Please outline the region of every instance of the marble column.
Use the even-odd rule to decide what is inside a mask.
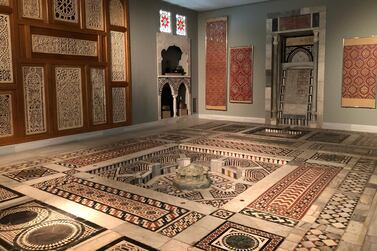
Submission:
[[[276,124],[278,117],[277,119],[278,107],[278,99],[279,89],[278,91],[279,83],[279,39],[278,35],[274,35],[273,38],[273,50],[272,61],[273,59],[272,66],[272,96],[272,108],[271,106],[272,118],[273,124]]]
[[[177,95],[173,95],[173,117],[177,117]]]
[[[191,94],[189,89],[187,89],[186,92],[186,99],[187,111],[188,115],[191,115]]]
[[[311,127],[316,127],[317,121],[317,102],[318,82],[318,60],[319,40],[319,33],[318,29],[313,31],[314,35],[313,42],[314,42],[313,55],[313,78],[312,89],[313,87],[312,94],[312,107],[311,111],[312,115],[310,128]]]

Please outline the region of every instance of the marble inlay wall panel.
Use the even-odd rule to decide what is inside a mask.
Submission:
[[[111,80],[114,81],[125,81],[126,79],[125,66],[125,37],[124,33],[115,31],[110,31],[110,36],[111,58]]]
[[[33,34],[32,37],[32,52],[38,53],[55,54],[63,55],[86,56],[96,57],[98,53],[97,48],[97,41],[78,39],[71,38],[67,37],[61,37]]]
[[[13,81],[13,77],[12,54],[11,44],[10,21],[10,15],[0,14],[0,63],[1,61],[0,68],[0,83],[12,83]],[[1,1],[0,4],[1,6]]]
[[[126,111],[126,92],[125,88],[119,87],[121,88],[113,88],[112,90],[113,118],[113,123],[125,122],[127,120]]]
[[[283,113],[290,115],[301,115],[306,116],[308,111],[308,101],[309,89],[311,73],[311,69],[289,69],[286,73],[286,86],[284,98],[284,102]]]
[[[42,6],[41,0],[22,0],[22,17],[26,18],[37,19],[43,19]]]
[[[105,73],[105,69],[97,68],[93,68],[91,69],[90,70],[90,80],[92,91],[92,114],[93,124],[95,125],[102,124],[106,123],[106,88]]]
[[[56,92],[57,110],[58,130],[64,130],[76,128],[79,128],[83,126],[83,112],[82,89],[81,72],[81,68],[77,67],[56,67],[55,72]]]
[[[25,121],[25,127],[26,135],[29,135],[43,133],[47,131],[46,120],[46,110],[45,91],[45,87],[44,68],[39,66],[22,66],[22,72],[24,89]]]
[[[0,138],[3,137],[12,136],[13,134],[13,122],[12,99],[12,95],[8,93],[0,93]]]
[[[96,30],[103,30],[104,28],[104,15],[103,4],[103,0],[85,0],[85,11],[86,17],[85,15],[86,24],[86,28]]]

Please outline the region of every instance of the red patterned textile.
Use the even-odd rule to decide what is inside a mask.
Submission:
[[[239,103],[252,103],[253,99],[252,98],[252,55],[253,51],[252,47],[241,47],[239,48],[231,48],[230,54],[231,60],[230,71],[230,102]]]
[[[376,107],[376,93],[377,71],[377,38],[363,38],[359,39],[345,39],[343,55],[343,75],[342,98],[342,106],[347,107],[374,108]]]
[[[227,18],[221,18],[211,21],[207,21],[206,32],[206,109],[219,110],[226,110],[227,106]]]

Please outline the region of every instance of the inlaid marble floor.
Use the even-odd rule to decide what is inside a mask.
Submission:
[[[258,124],[202,120],[194,118],[184,118],[118,135],[89,139],[27,151],[0,155],[0,250],[192,250],[351,250],[377,250],[377,144],[377,134],[269,126]],[[175,171],[183,160],[209,167],[212,183],[209,188],[190,191],[177,189],[174,185]],[[6,148],[0,148],[0,153]]]

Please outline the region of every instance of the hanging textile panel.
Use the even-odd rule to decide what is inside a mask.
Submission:
[[[253,94],[252,90],[253,78],[253,63],[252,59],[253,47],[237,47],[235,48],[231,48],[230,53],[230,102],[235,103],[253,103]]]
[[[226,110],[227,106],[227,17],[208,20],[207,22],[206,29],[206,109],[215,110]]]
[[[344,39],[343,62],[343,74],[342,97],[342,107],[372,108],[376,108],[376,93],[377,71],[377,37],[372,37],[368,38],[358,38]]]

